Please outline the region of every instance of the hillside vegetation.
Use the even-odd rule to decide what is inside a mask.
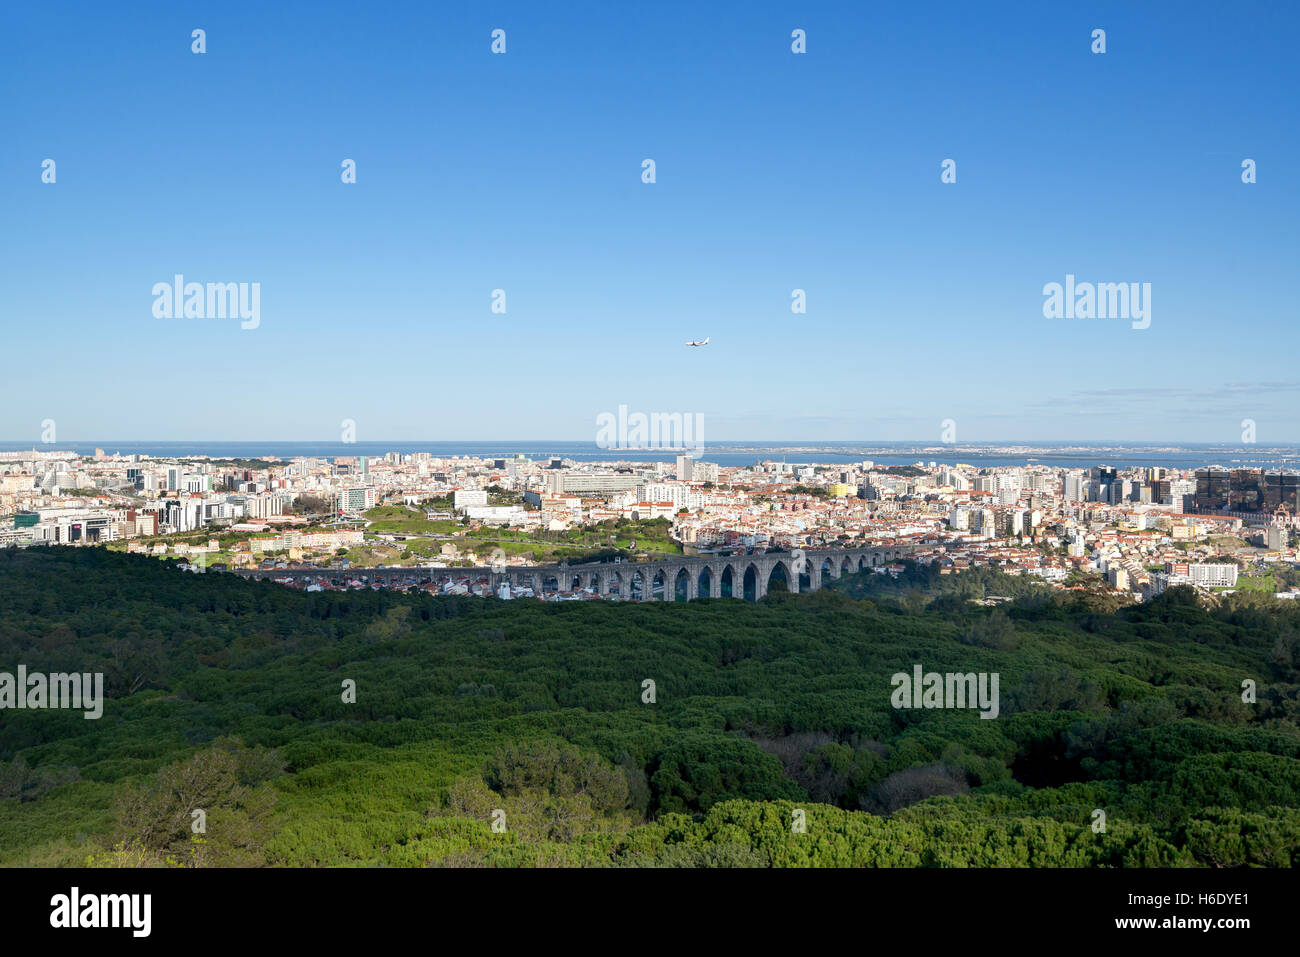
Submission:
[[[80,711],[0,711],[0,863],[7,865],[776,866],[1289,866],[1300,861],[1300,608],[1256,594],[1230,595],[1211,608],[1181,588],[1143,606],[1119,608],[980,573],[961,587],[913,568],[907,594],[853,598],[879,588],[865,577],[810,595],[773,594],[756,605],[726,598],[674,604],[506,601],[375,592],[307,593],[221,574],[187,575],[155,560],[92,549],[0,550],[0,672],[103,672],[107,699],[101,720],[85,720]],[[893,708],[891,675],[924,671],[998,673],[1000,714],[988,721],[977,710]],[[994,609],[970,603],[966,587],[1015,599]],[[196,808],[207,816],[202,835],[191,829]],[[1254,682],[1256,701],[1243,702],[1243,681]]]

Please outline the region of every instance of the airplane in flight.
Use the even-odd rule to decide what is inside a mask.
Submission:
[[[705,346],[709,344],[709,337],[706,337],[703,341],[690,341],[684,344],[693,347]]]

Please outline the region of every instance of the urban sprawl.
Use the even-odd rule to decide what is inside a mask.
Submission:
[[[486,568],[551,562],[628,561],[670,555],[707,555],[906,545],[909,558],[951,575],[978,564],[1040,579],[1047,588],[1101,587],[1143,601],[1177,584],[1229,591],[1252,581],[1274,584],[1273,571],[1292,568],[1298,559],[1292,542],[1300,474],[1285,470],[1208,468],[1177,470],[1158,467],[1066,469],[1037,464],[984,468],[926,462],[890,467],[864,460],[850,465],[761,461],[745,467],[723,467],[685,455],[668,462],[618,461],[579,463],[564,459],[437,457],[427,453],[299,459],[163,459],[137,454],[32,451],[0,453],[0,546],[90,545],[173,559],[192,570],[344,569],[350,575],[284,577],[284,583],[309,589],[381,587],[367,569],[411,568],[410,578],[384,577],[384,585],[438,592],[568,600],[612,597],[578,589],[521,588],[483,574]],[[417,576],[420,569],[465,569],[434,580]],[[905,567],[896,562],[871,571],[898,576]],[[1269,588],[1290,599],[1296,588]]]

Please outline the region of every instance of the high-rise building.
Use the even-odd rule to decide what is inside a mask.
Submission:
[[[693,480],[712,483],[718,482],[719,469],[718,464],[700,461],[692,462],[692,472]]]
[[[1130,500],[1132,488],[1132,483],[1128,480],[1115,480],[1110,485],[1110,500],[1111,504],[1121,504]]]
[[[943,467],[939,470],[938,477],[938,484],[941,486],[949,486],[958,489],[955,480],[960,474],[947,467]]]
[[[1080,472],[1067,472],[1064,478],[1063,487],[1063,500],[1080,502],[1085,500],[1085,475]]]
[[[1195,507],[1194,503],[1197,486],[1195,481],[1187,479],[1176,479],[1169,482],[1169,502],[1180,512],[1189,507]]]
[[[368,510],[375,506],[375,488],[371,486],[356,487],[339,489],[336,501],[337,510],[341,512],[360,512]]]
[[[1264,507],[1271,512],[1284,504],[1292,514],[1300,514],[1300,472],[1269,471],[1264,474]]]
[[[1265,473],[1261,470],[1209,468],[1196,470],[1195,508],[1208,510],[1253,512],[1265,509],[1269,498]],[[1288,490],[1285,482],[1285,478],[1293,478],[1282,473],[1270,473],[1278,476],[1275,495],[1281,501]],[[1291,491],[1296,490],[1296,485],[1291,485]]]

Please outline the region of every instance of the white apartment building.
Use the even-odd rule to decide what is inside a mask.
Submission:
[[[697,461],[692,463],[691,468],[691,477],[693,481],[707,482],[716,484],[719,476],[719,468],[716,463],[702,462]]]
[[[359,512],[369,510],[375,506],[376,498],[376,492],[374,486],[362,486],[356,487],[339,489],[336,498],[336,506],[339,511],[350,512]]]
[[[671,502],[675,508],[687,508],[688,490],[685,486],[673,483],[649,483],[637,487],[638,500],[642,502],[652,502],[656,503]]]
[[[1204,587],[1235,587],[1238,577],[1238,566],[1234,564],[1192,564],[1187,566],[1187,575],[1192,584]]]

